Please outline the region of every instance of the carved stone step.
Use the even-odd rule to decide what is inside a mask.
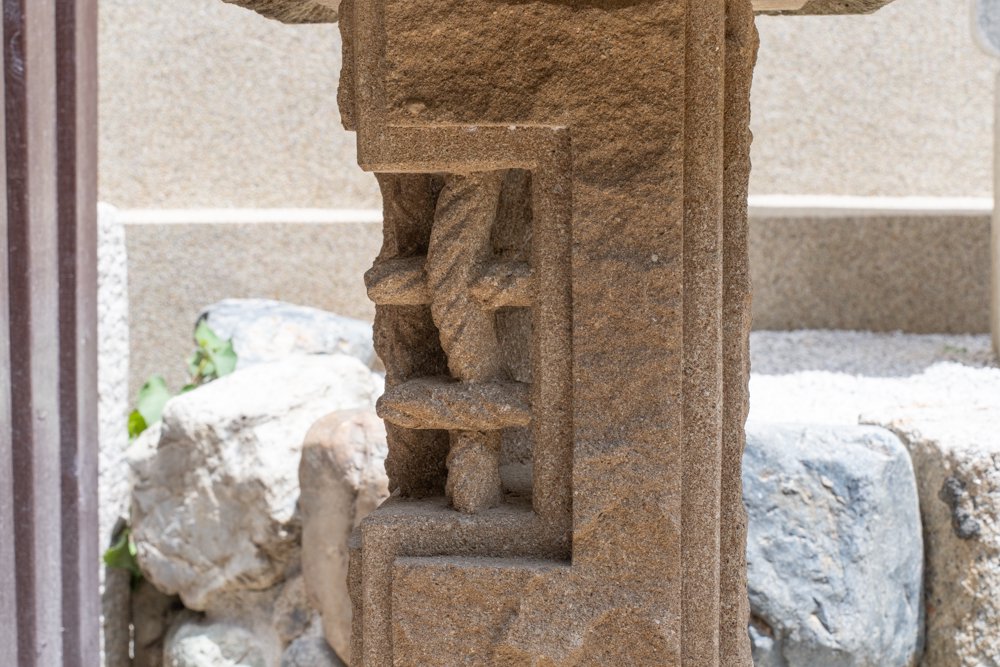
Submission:
[[[378,403],[377,410],[380,417],[403,428],[470,431],[489,431],[512,427],[526,426],[531,422],[530,385],[516,382],[499,382],[465,383],[435,378],[413,380],[387,390]]]
[[[380,261],[366,273],[365,278],[369,298],[378,305],[427,305],[432,301],[424,269],[425,257],[408,258]],[[482,276],[470,288],[470,294],[486,308],[495,309],[506,307],[526,307],[531,305],[534,288],[531,267],[525,262],[502,261],[488,264]]]

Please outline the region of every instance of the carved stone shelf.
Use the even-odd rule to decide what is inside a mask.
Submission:
[[[338,21],[339,0],[223,0],[255,11],[264,16],[287,23],[330,23]],[[892,0],[753,0],[754,11],[761,13],[816,15],[831,14],[860,14],[871,13],[892,2]]]
[[[388,389],[378,403],[378,414],[386,421],[405,428],[475,431],[486,431],[528,426],[531,422],[530,385],[516,382],[497,382],[465,383],[442,379],[417,379]]]

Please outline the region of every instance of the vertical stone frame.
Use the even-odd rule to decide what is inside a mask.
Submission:
[[[340,9],[346,49],[340,99],[346,126],[358,132],[359,162],[380,176],[386,198],[387,236],[404,199],[400,182],[520,168],[531,173],[533,201],[532,282],[535,290],[530,411],[534,433],[532,509],[511,501],[470,514],[452,510],[445,496],[442,439],[421,449],[389,444],[393,455],[425,457],[415,469],[437,472],[420,480],[389,467],[398,493],[366,521],[353,540],[351,579],[355,613],[353,665],[436,665],[750,665],[743,561],[727,550],[741,550],[746,537],[739,478],[746,396],[749,295],[745,258],[749,83],[757,43],[750,0],[555,0],[539,3],[433,0],[348,0]],[[393,379],[380,410],[391,422],[421,416],[395,393]],[[380,305],[376,339],[400,334]],[[377,303],[384,276],[377,262],[368,283]],[[383,343],[383,356],[401,351]]]

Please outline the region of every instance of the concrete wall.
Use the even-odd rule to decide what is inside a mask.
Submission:
[[[989,258],[989,201],[981,200],[943,207],[884,200],[877,210],[869,202],[833,201],[783,197],[776,201],[768,199],[751,207],[751,264],[754,281],[754,326],[759,329],[827,328],[922,332],[981,333],[987,331]],[[195,319],[204,306],[226,297],[267,297],[309,305],[368,320],[374,313],[361,279],[382,242],[378,213],[331,211],[215,211],[120,211],[127,237],[131,339],[131,390],[133,395],[151,373],[164,373],[174,388],[182,385]]]
[[[129,271],[130,395],[134,395],[149,375],[161,372],[175,390],[186,380],[186,360],[192,349],[193,328],[198,314],[206,306],[225,298],[263,297],[316,307],[348,316],[371,320],[375,312],[363,285],[363,274],[371,265],[381,243],[381,216],[357,212],[326,212],[319,218],[313,211],[287,212],[278,216],[215,210],[202,212],[151,212],[121,211],[118,218],[125,223]]]
[[[355,167],[354,136],[342,130],[336,104],[341,42],[336,26],[284,26],[218,0],[101,0],[101,199],[124,209],[128,239],[131,313],[132,394],[149,373],[164,371],[174,384],[181,382],[193,321],[201,307],[223,297],[257,296],[277,298],[361,317],[372,315],[360,279],[377,251],[378,222],[330,222],[323,211],[277,214],[286,224],[261,209],[378,209],[381,201],[373,177]],[[996,63],[978,51],[971,37],[969,7],[964,0],[899,0],[875,15],[860,17],[760,17],[762,48],[753,91],[753,194],[986,197],[991,195],[993,92]],[[752,254],[756,288],[756,326],[770,328],[829,327],[982,333],[987,323],[988,217],[982,203],[962,212],[943,212],[933,204],[879,213],[862,204],[830,216],[800,209],[754,216]],[[252,214],[169,210],[232,207],[258,210]]]
[[[355,168],[354,137],[341,129],[335,101],[340,64],[340,38],[336,26],[284,26],[218,0],[101,0],[101,198],[121,208],[181,207],[376,207],[380,200],[372,178]],[[969,6],[964,0],[899,0],[875,15],[855,17],[760,17],[762,48],[754,86],[753,193],[958,196],[988,196],[991,192],[992,100],[996,63],[978,51],[971,37]]]
[[[753,89],[753,126],[755,134],[751,191],[756,194],[815,194],[905,196],[991,196],[995,73],[999,63],[979,50],[972,37],[970,1],[964,0],[897,0],[874,15],[835,17],[760,17],[761,49]]]
[[[373,178],[356,167],[353,135],[342,130],[335,100],[341,59],[337,26],[285,26],[219,0],[100,0],[100,198],[120,208],[261,207],[379,207],[381,202]]]

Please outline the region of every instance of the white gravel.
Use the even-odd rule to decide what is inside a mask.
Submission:
[[[1000,407],[1000,369],[993,357],[988,336],[919,335],[895,333],[886,334],[846,331],[797,331],[793,332],[754,332],[751,336],[751,421],[835,424],[857,424],[861,417],[875,415],[881,420],[922,408],[939,412],[954,409],[956,417],[976,405],[995,415]],[[1000,444],[1000,423],[996,423],[996,439]]]

